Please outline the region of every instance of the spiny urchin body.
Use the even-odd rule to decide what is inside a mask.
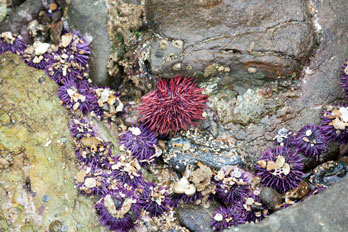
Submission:
[[[294,137],[293,143],[303,154],[304,155],[308,157],[313,157],[317,160],[319,159],[319,155],[325,151],[327,147],[327,140],[320,127],[315,125],[306,125],[300,129],[296,134],[295,139]]]
[[[347,60],[342,67],[341,78],[341,85],[343,88],[347,96],[348,96],[348,60]]]
[[[343,143],[347,143],[348,141],[348,125],[348,111],[348,107],[344,105],[340,106],[336,106],[330,105],[328,106],[327,106],[323,113],[321,120],[320,126],[324,134],[328,140],[335,142]]]
[[[245,209],[246,220],[249,222],[253,222],[256,223],[260,221],[266,217],[264,216],[267,216],[269,212],[268,208],[264,205],[262,204],[260,195],[261,191],[261,189],[260,188],[256,188],[251,191],[249,191],[247,195],[241,200],[244,209]]]
[[[221,231],[225,229],[229,228],[233,226],[237,226],[241,224],[245,224],[247,221],[246,222],[246,217],[244,213],[244,209],[240,203],[238,203],[233,205],[226,207],[223,206],[213,213],[213,219],[211,223],[210,224],[214,231]]]
[[[277,146],[276,148],[270,149],[264,153],[258,162],[258,164],[256,167],[256,174],[261,178],[261,182],[263,185],[274,189],[281,193],[284,193],[289,190],[293,189],[298,186],[299,183],[302,179],[303,172],[301,171],[304,165],[301,157],[297,153],[297,152],[287,147],[283,147]]]
[[[282,128],[277,132],[276,136],[273,139],[276,146],[285,146],[290,147],[292,145],[294,138],[294,134],[293,132],[286,129],[286,128]]]
[[[216,194],[217,198],[227,205],[231,205],[237,202],[239,202],[244,198],[245,198],[249,191],[249,181],[245,173],[244,173],[240,170],[236,169],[235,171],[229,170],[231,171],[226,171],[220,170],[216,176],[215,175],[216,185]]]
[[[179,76],[169,80],[158,79],[157,90],[152,91],[142,98],[142,105],[137,109],[141,112],[138,113],[142,115],[141,120],[145,126],[149,127],[152,131],[167,135],[172,131],[176,134],[181,129],[187,129],[188,125],[197,125],[196,120],[203,120],[204,118],[202,115],[204,108],[206,108],[207,96],[202,94],[201,95],[202,88],[197,88],[197,84],[187,77],[183,78]]]
[[[144,185],[144,181],[142,177],[141,168],[141,167],[136,159],[122,153],[121,154],[120,156],[110,158],[103,164],[105,169],[109,170],[111,172],[110,175],[113,179],[117,181],[120,185],[128,187],[135,189],[136,187]]]
[[[75,138],[79,140],[83,138],[84,137],[94,137],[95,135],[95,133],[92,127],[92,126],[86,119],[82,118],[83,119],[74,119],[71,121],[70,128],[71,133],[73,138]]]
[[[22,59],[24,60],[26,64],[37,69],[43,70],[44,69],[49,65],[49,52],[51,52],[50,44],[37,41],[35,42],[34,42],[33,46],[29,46],[21,55]]]
[[[94,137],[90,137],[92,138],[85,137],[80,140],[79,145],[75,150],[75,155],[77,159],[81,162],[94,168],[101,167],[103,163],[107,162],[107,161],[111,156],[112,155],[111,148],[111,144],[103,141],[99,141]]]
[[[76,174],[75,182],[78,190],[84,195],[90,196],[91,195],[97,196],[101,196],[107,193],[108,192],[108,188],[107,188],[109,184],[107,172],[106,174],[104,170],[100,169],[93,168],[89,166],[85,165],[83,165],[77,175]]]
[[[68,50],[73,51],[72,55],[74,56],[72,60],[72,61],[80,64],[84,66],[86,66],[88,63],[90,56],[89,42],[88,42],[81,36],[79,32],[75,31],[72,33],[68,33],[62,36],[66,36],[70,38],[70,34],[72,37],[72,39],[68,46]],[[66,45],[61,42],[59,46],[64,47],[64,45]]]
[[[65,107],[74,111],[79,110],[84,114],[91,112],[93,108],[96,103],[96,99],[94,95],[92,94],[88,88],[79,87],[73,80],[68,80],[63,84],[65,85],[60,86],[58,90],[58,96],[62,102]]]
[[[149,212],[149,213],[151,217],[156,216],[156,217],[162,215],[164,212],[169,210],[170,201],[170,197],[166,189],[152,183],[144,183],[146,184],[142,186],[142,193],[139,200],[140,205],[145,211]]]
[[[139,209],[138,200],[135,195],[134,192],[120,189],[106,193],[95,205],[97,213],[99,216],[99,220],[101,224],[107,226],[109,230],[113,231],[122,232],[127,232],[134,227],[136,219],[139,217]]]
[[[131,155],[137,159],[140,164],[145,163],[149,163],[153,161],[156,157],[153,156],[156,154],[156,149],[157,139],[154,133],[144,126],[140,125],[139,127],[136,126],[128,128],[126,132],[121,135],[120,140],[120,144],[130,151]]]
[[[180,194],[174,193],[171,197],[171,201],[170,206],[174,207],[175,208],[181,203],[196,203],[203,198],[203,195],[199,192],[195,192],[194,194],[189,196],[185,194]]]
[[[0,34],[0,55],[8,51],[15,54],[19,54],[23,53],[26,48],[26,44],[25,43],[20,35],[13,34],[10,32],[4,32]]]

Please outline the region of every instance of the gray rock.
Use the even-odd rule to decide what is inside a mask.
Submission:
[[[11,31],[12,33],[16,33],[21,34],[26,40],[29,38],[27,30],[27,26],[29,22],[36,18],[38,14],[43,8],[42,0],[27,0],[17,8],[11,12],[9,16],[5,18],[5,20],[0,23],[0,32]]]
[[[192,131],[188,131],[191,135],[182,135],[171,139],[168,143],[168,147],[167,152],[164,153],[164,158],[174,169],[178,171],[183,172],[188,164],[196,164],[200,161],[204,163],[211,168],[215,168],[219,169],[224,166],[229,165],[240,165],[242,162],[241,158],[238,152],[237,148],[232,147],[226,142],[219,140],[217,140],[211,136],[206,134],[194,133]]]
[[[318,44],[308,66],[304,67],[303,73],[300,79],[292,78],[289,83],[276,80],[270,81],[264,78],[264,87],[258,87],[258,94],[262,94],[271,104],[276,105],[277,100],[282,103],[266,114],[260,114],[263,116],[254,122],[246,118],[248,122],[247,126],[235,122],[233,115],[235,105],[231,104],[237,99],[229,89],[235,89],[235,85],[240,85],[233,82],[227,86],[221,85],[223,79],[230,80],[228,75],[217,76],[218,81],[212,83],[208,87],[208,93],[214,109],[219,117],[217,123],[219,126],[219,136],[225,135],[236,139],[248,156],[249,162],[254,162],[268,147],[273,146],[273,138],[279,129],[284,128],[291,130],[295,132],[306,124],[319,124],[322,110],[322,107],[328,104],[345,100],[346,98],[340,84],[340,69],[348,55],[348,37],[342,31],[348,31],[348,21],[346,14],[348,7],[343,0],[338,1],[315,1],[309,8],[313,15],[313,24],[316,29],[318,40]],[[332,158],[338,155],[337,150],[338,146],[334,145],[330,150],[330,154],[324,154],[324,156]],[[315,164],[308,162],[307,167],[313,167]],[[250,84],[251,88],[255,89],[256,85]],[[243,94],[243,91],[237,91],[237,94]],[[229,91],[231,92],[226,96],[223,95]],[[213,99],[218,98],[219,102]],[[225,98],[220,98],[221,94]]]
[[[276,206],[282,203],[282,195],[275,190],[267,187],[263,187],[260,194],[260,197],[263,204],[272,210],[276,210]]]
[[[192,1],[176,0],[150,0],[145,3],[147,19],[157,33],[172,40],[184,40],[184,48],[181,54],[158,65],[157,61],[151,63],[156,74],[169,76],[179,72],[172,69],[174,64],[182,63],[182,70],[178,73],[188,73],[203,72],[208,65],[215,63],[225,66],[243,65],[242,70],[246,70],[250,67],[257,67],[269,77],[275,77],[281,74],[291,74],[298,71],[303,63],[309,56],[314,44],[314,35],[306,5],[303,1],[298,0],[285,2],[280,0],[267,1],[263,0],[244,1],[240,0],[236,1],[228,0],[222,1],[216,0],[206,1],[196,0]],[[155,47],[153,53],[158,51]]]
[[[108,63],[111,46],[108,34],[108,22],[109,18],[108,13],[106,2],[105,0],[71,0],[70,3],[68,13],[68,21],[69,27],[79,30],[82,34],[86,34],[92,36],[91,51],[91,59],[89,63],[90,67],[90,77],[93,81],[95,83],[99,85],[109,85],[111,81],[108,74],[107,63]]]
[[[186,204],[182,206],[180,206],[177,210],[177,217],[181,225],[184,226],[193,232],[208,232],[213,231],[211,227],[210,226],[211,218],[211,214],[219,208],[219,204],[211,200],[209,208],[205,208],[204,206],[200,205]]]
[[[236,231],[241,232],[265,232],[288,231],[297,231],[306,232],[319,231],[323,232],[340,231],[346,231],[348,227],[348,221],[346,215],[348,215],[348,179],[335,184],[324,191],[317,195],[311,196],[303,202],[282,210],[278,211],[264,219],[264,220],[257,224],[242,225],[237,228],[232,228],[224,231],[227,232],[232,232]]]

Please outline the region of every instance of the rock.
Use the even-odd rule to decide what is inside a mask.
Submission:
[[[348,222],[346,216],[348,213],[348,178],[343,181],[335,184],[319,194],[311,196],[300,203],[282,210],[280,210],[269,216],[259,223],[239,226],[238,228],[233,228],[223,231],[228,232],[233,232],[238,230],[238,232],[261,232],[265,231],[269,232],[282,231],[298,231],[305,232],[320,231],[324,232],[337,231],[345,231],[348,226]]]
[[[107,7],[107,1],[103,0],[71,0],[70,3],[68,13],[68,20],[69,27],[79,30],[84,35],[92,36],[92,41],[90,46],[91,52],[91,58],[89,63],[90,67],[90,78],[97,84],[103,86],[112,84],[108,74],[107,66],[111,49],[111,45],[108,33],[108,21],[109,19]]]
[[[177,217],[181,225],[184,226],[193,232],[208,232],[213,231],[211,227],[210,228],[210,223],[212,219],[211,216],[212,212],[216,211],[219,207],[218,203],[214,202],[215,201],[210,201],[210,207],[206,208],[202,205],[185,204],[185,205],[180,206],[177,210]]]
[[[208,129],[213,128],[216,122],[219,127],[217,136],[224,136],[234,138],[248,156],[248,163],[254,163],[263,152],[273,145],[273,139],[279,129],[284,128],[296,132],[306,124],[319,124],[322,110],[326,104],[341,102],[346,99],[345,95],[340,84],[340,69],[348,55],[348,37],[342,31],[348,31],[348,20],[344,13],[348,11],[348,7],[343,1],[314,1],[308,8],[313,16],[313,23],[317,36],[318,45],[309,61],[308,66],[304,67],[301,76],[289,78],[270,79],[266,76],[254,78],[249,73],[244,75],[244,84],[237,78],[230,77],[232,74],[224,74],[220,73],[214,74],[212,78],[202,80],[201,86],[206,88],[205,93],[209,95],[210,106],[216,113],[216,119]],[[266,103],[270,105],[269,111],[266,106],[257,106],[259,114],[251,111],[257,104],[255,100],[238,104],[241,113],[237,122],[234,115],[237,105],[237,98],[243,99],[247,92],[248,99],[259,99],[256,95],[261,94]],[[338,155],[337,151],[338,145],[333,144],[328,153],[322,155],[325,161]],[[231,73],[238,75],[237,67],[231,67]],[[315,163],[308,162],[307,167],[314,167]],[[262,73],[258,71],[254,75]]]
[[[0,1],[0,21],[1,23],[6,16],[7,12],[7,10],[6,1],[2,1],[4,0]]]
[[[5,20],[0,23],[0,32],[10,31],[13,33],[22,34],[23,38],[28,41],[29,37],[27,29],[28,23],[35,19],[40,11],[41,10],[43,9],[42,0],[27,0],[17,8],[11,12],[11,13]]]
[[[267,1],[263,0],[244,1],[240,0],[236,1],[229,0],[221,1],[217,0],[207,1],[196,0],[192,1],[162,0],[149,0],[145,6],[147,19],[155,32],[166,38],[184,41],[183,51],[174,57],[162,56],[162,62],[151,61],[152,70],[161,76],[171,76],[178,73],[191,74],[198,72],[203,73],[206,67],[214,63],[229,67],[236,67],[240,70],[252,74],[246,70],[250,67],[255,68],[269,77],[276,77],[280,74],[291,74],[300,70],[303,63],[309,56],[313,48],[315,39],[308,10],[306,4],[299,0],[285,2],[278,0]],[[160,50],[154,44],[151,57],[155,57]],[[179,62],[182,68],[177,70],[171,68]]]
[[[9,231],[101,231],[105,230],[100,225],[93,209],[93,203],[91,199],[80,195],[74,187],[73,179],[78,172],[73,149],[73,142],[69,129],[69,114],[60,103],[56,96],[57,86],[54,81],[47,77],[43,71],[39,71],[29,67],[16,55],[6,53],[0,57],[0,94],[1,98],[0,107],[0,150],[5,151],[11,156],[10,166],[1,170],[0,179],[1,186],[0,195],[1,210],[0,215],[0,230]],[[44,76],[47,81],[40,83],[39,79]]]
[[[276,210],[276,206],[282,203],[283,199],[282,200],[282,195],[275,190],[268,187],[263,187],[260,194],[261,200],[263,204],[272,210]]]
[[[165,161],[169,163],[174,169],[178,171],[183,172],[188,164],[197,164],[199,160],[210,167],[219,169],[224,166],[229,165],[233,166],[243,163],[236,147],[234,147],[226,141],[224,141],[221,139],[216,139],[209,135],[205,133],[202,134],[201,132],[188,130],[186,133],[176,137],[169,140],[168,145],[167,152],[164,152],[165,158],[164,156]]]

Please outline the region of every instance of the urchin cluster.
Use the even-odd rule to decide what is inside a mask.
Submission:
[[[77,175],[76,174],[75,182],[78,190],[84,195],[90,196],[91,195],[97,196],[101,196],[106,193],[107,193],[108,189],[109,182],[108,181],[108,175],[104,170],[97,168],[91,168],[90,166],[84,165],[83,165]]]
[[[73,138],[75,138],[79,140],[83,138],[84,137],[94,137],[95,135],[95,133],[92,126],[86,119],[82,118],[83,119],[74,119],[71,121],[70,128],[71,133]]]
[[[347,96],[348,96],[348,60],[347,60],[342,67],[341,72],[341,85],[343,88]]]
[[[227,205],[232,205],[238,202],[241,202],[243,198],[245,198],[249,191],[249,181],[245,173],[238,169],[234,170],[226,171],[220,170],[218,173],[215,177],[216,185],[216,195],[218,199],[219,199]]]
[[[79,80],[88,79],[88,69],[89,71],[88,62],[90,53],[88,43],[76,32],[74,33],[67,33],[63,35],[60,43],[58,47],[51,53],[49,57],[48,64],[49,64],[45,70],[48,76],[52,79],[59,84],[63,84],[67,81],[72,80]]]
[[[317,160],[319,160],[319,155],[324,152],[327,148],[327,141],[325,136],[320,127],[316,125],[306,125],[300,129],[296,134],[295,139],[294,137],[293,143],[302,153],[304,155],[308,157],[313,157]]]
[[[43,70],[47,67],[49,59],[50,44],[37,41],[35,42],[34,42],[33,46],[29,46],[21,55],[22,59],[24,60],[26,64],[37,69]]]
[[[90,89],[80,86],[78,86],[74,80],[68,80],[64,82],[64,84],[59,87],[57,94],[60,99],[65,107],[74,111],[80,110],[83,114],[86,114],[92,111],[96,103],[96,99],[94,95],[92,94]]]
[[[129,150],[132,156],[138,160],[140,164],[149,163],[153,162],[156,157],[156,151],[157,139],[154,133],[151,130],[141,125],[139,126],[135,126],[129,127],[127,131],[123,133],[120,137],[120,144],[124,146],[128,150]]]
[[[4,32],[0,34],[0,55],[8,51],[15,54],[22,54],[26,48],[26,43],[25,43],[20,35],[13,34],[10,32]]]
[[[104,162],[104,168],[110,171],[112,179],[116,181],[123,186],[126,186],[131,188],[134,189],[138,186],[140,186],[144,184],[144,180],[143,180],[141,171],[141,167],[137,160],[138,159],[133,158],[128,154],[123,153],[121,152],[119,156],[115,157],[108,158],[107,162]]]
[[[242,224],[245,224],[247,221],[245,213],[244,215],[244,210],[242,205],[239,202],[235,204],[227,207],[223,206],[213,213],[213,219],[211,223],[210,224],[214,231],[221,231],[228,228]]]
[[[114,191],[110,191],[103,196],[98,201],[95,206],[97,213],[100,217],[99,220],[101,224],[106,226],[112,231],[127,232],[134,227],[136,221],[140,214],[140,208],[138,203],[138,199],[133,191],[125,190],[120,188]]]
[[[167,212],[170,208],[169,207],[171,200],[166,188],[163,188],[158,185],[155,184],[150,182],[148,182],[143,185],[141,189],[142,193],[139,199],[139,203],[142,208],[143,209],[149,213],[151,217],[154,216],[156,217],[162,215],[166,210]]]
[[[263,185],[274,189],[281,193],[284,193],[289,190],[296,188],[302,179],[303,172],[301,171],[304,166],[302,159],[297,153],[297,151],[287,147],[283,147],[277,146],[266,151],[259,160],[256,169],[256,174],[261,178],[261,182]]]
[[[183,78],[180,76],[167,80],[159,79],[158,81],[157,88],[142,98],[142,103],[138,110],[140,111],[138,115],[142,115],[141,120],[145,126],[149,127],[152,131],[167,135],[172,131],[176,134],[181,129],[187,129],[188,125],[197,125],[196,120],[203,120],[204,118],[202,115],[204,108],[206,108],[207,96],[202,94],[201,95],[202,88],[197,88],[197,84],[187,77]]]
[[[109,158],[112,154],[111,149],[111,144],[101,140],[95,137],[83,137],[80,141],[75,149],[75,155],[77,159],[81,162],[94,168],[95,168],[103,166],[103,164],[107,162]]]
[[[335,142],[344,143],[348,142],[348,107],[345,105],[341,105],[333,106],[335,105],[330,105],[326,107],[326,108],[323,112],[321,120],[320,126],[324,134],[328,140]]]

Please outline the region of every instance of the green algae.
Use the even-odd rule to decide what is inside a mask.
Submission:
[[[93,206],[93,202],[90,198],[79,195],[74,186],[73,179],[78,170],[75,161],[73,149],[73,141],[70,135],[69,126],[69,115],[67,110],[62,106],[56,96],[57,86],[52,80],[45,76],[44,72],[29,67],[21,60],[19,56],[8,53],[0,56],[0,95],[1,99],[0,106],[0,149],[11,152],[12,159],[10,167],[0,170],[0,231],[50,231],[54,223],[63,227],[65,231],[104,231],[97,220]],[[48,202],[43,201],[43,195],[49,195]],[[45,78],[44,83],[39,83],[40,76]]]

